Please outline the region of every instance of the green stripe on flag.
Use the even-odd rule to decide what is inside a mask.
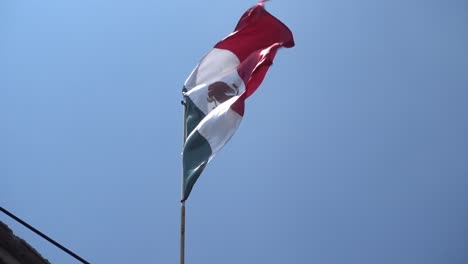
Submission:
[[[185,96],[185,113],[186,131],[186,135],[189,136],[190,134],[206,115],[198,108],[188,96]]]
[[[183,154],[183,177],[184,175],[183,183],[184,195],[183,199],[186,199],[190,193],[196,181],[204,169],[208,162],[209,158],[212,154],[212,150],[210,146],[208,141],[196,130],[187,140],[184,147]]]

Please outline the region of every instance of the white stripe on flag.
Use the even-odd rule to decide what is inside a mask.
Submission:
[[[185,82],[185,86],[188,91],[194,88],[198,85],[212,83],[217,80],[222,76],[227,75],[233,71],[236,71],[237,67],[240,63],[236,55],[232,52],[230,50],[214,48],[205,55],[194,70],[190,75]]]
[[[239,96],[235,96],[222,104],[215,109],[209,113],[207,117],[203,119],[194,131],[198,131],[209,143],[212,150],[212,153],[209,160],[228,142],[233,135],[237,129],[242,119],[240,115],[231,109],[231,105],[239,98]]]

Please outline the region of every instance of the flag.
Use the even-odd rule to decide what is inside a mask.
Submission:
[[[185,140],[182,153],[183,171],[182,202],[187,199],[196,181],[208,163],[214,156],[230,139],[238,127],[244,114],[245,100],[254,93],[263,80],[279,48],[284,47],[290,48],[294,46],[293,34],[286,25],[265,10],[263,0],[244,13],[237,24],[233,32],[219,42],[204,56],[184,83],[183,94],[185,107],[184,120],[184,136]]]

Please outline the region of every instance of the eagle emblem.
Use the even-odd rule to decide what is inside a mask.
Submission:
[[[226,101],[235,96],[238,95],[239,91],[239,87],[235,84],[233,82],[232,86],[231,86],[226,83],[221,81],[217,81],[208,86],[208,95],[207,100],[209,103],[213,103],[213,101],[215,105],[213,109],[218,105],[225,102]]]

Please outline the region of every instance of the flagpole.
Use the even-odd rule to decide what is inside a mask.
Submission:
[[[185,203],[183,179],[183,170],[182,168],[181,183],[181,214],[180,235],[180,264],[184,264],[185,262]],[[186,134],[186,109],[185,94],[184,96],[184,100],[180,101],[184,107],[183,108],[183,146],[184,146],[186,139],[187,135]]]
[[[185,201],[181,203],[181,217],[180,236],[180,264],[184,264],[185,260]]]

